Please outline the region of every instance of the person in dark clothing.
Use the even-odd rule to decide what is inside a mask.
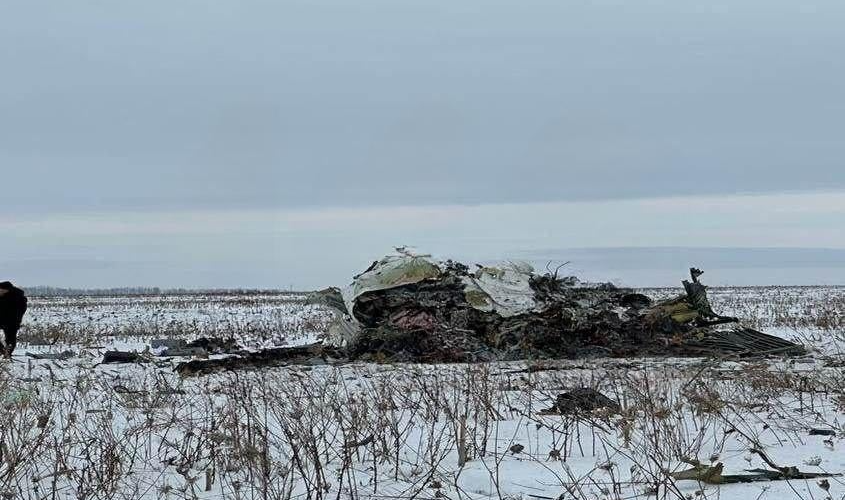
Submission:
[[[16,287],[9,281],[0,282],[0,328],[4,333],[4,356],[9,359],[16,345],[17,337],[17,333],[20,327],[27,308],[27,299],[23,290]]]

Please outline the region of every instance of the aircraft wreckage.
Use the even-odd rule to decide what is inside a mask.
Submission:
[[[702,271],[692,268],[690,280],[683,280],[684,292],[673,299],[656,302],[634,290],[606,284],[583,284],[573,277],[561,277],[557,271],[539,274],[526,264],[512,263],[496,266],[477,266],[473,269],[458,262],[403,252],[378,260],[343,289],[331,288],[313,294],[308,302],[326,305],[336,311],[335,320],[322,343],[292,348],[276,348],[219,359],[189,361],[176,366],[181,374],[196,374],[222,370],[333,359],[384,362],[456,362],[597,356],[723,356],[736,358],[767,355],[800,355],[805,353],[800,345],[740,325],[739,319],[715,314],[708,300],[705,286],[699,281]]]

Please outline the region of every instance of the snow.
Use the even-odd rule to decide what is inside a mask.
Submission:
[[[715,486],[667,479],[665,470],[684,470],[683,456],[723,462],[729,475],[766,465],[750,449],[759,446],[779,465],[795,465],[805,472],[845,472],[842,423],[845,415],[841,317],[844,291],[834,288],[711,289],[715,310],[744,317],[771,333],[805,340],[814,349],[807,358],[733,361],[664,358],[543,361],[541,371],[526,370],[530,363],[516,362],[467,365],[384,365],[353,363],[338,366],[290,367],[182,379],[171,370],[178,359],[140,365],[98,365],[105,349],[142,349],[154,337],[234,336],[248,347],[301,344],[317,339],[332,314],[295,296],[278,294],[46,299],[33,299],[15,358],[0,368],[3,461],[0,467],[0,492],[22,498],[118,498],[309,498],[444,498],[463,499],[540,498],[628,499],[640,498],[819,499],[828,496],[815,481],[785,481]],[[583,419],[541,414],[559,393],[581,386],[594,387],[623,405],[622,415],[596,415]],[[67,348],[78,354],[67,361],[33,360],[25,352],[60,352]],[[830,498],[844,498],[845,486],[841,477],[830,478]],[[837,436],[809,436],[810,428],[835,430]],[[459,464],[459,447],[467,450],[467,463]],[[677,290],[649,290],[652,295],[670,295]],[[38,424],[39,416],[48,416],[42,429]],[[564,461],[549,454],[556,449]]]

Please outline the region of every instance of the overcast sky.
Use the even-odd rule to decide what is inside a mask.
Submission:
[[[341,281],[396,243],[481,259],[575,247],[788,247],[845,249],[843,201],[845,194],[845,4],[839,0],[583,1],[397,0],[68,1],[5,1],[0,10],[0,230],[0,274],[20,282],[85,286],[156,284],[164,286],[314,286]]]

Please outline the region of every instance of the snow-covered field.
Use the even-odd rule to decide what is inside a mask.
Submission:
[[[751,325],[809,344],[812,353],[803,359],[774,359],[743,362],[694,359],[606,359],[464,365],[380,365],[355,363],[338,366],[295,366],[183,379],[173,373],[174,360],[143,364],[99,365],[103,351],[114,347],[142,349],[151,339],[166,337],[233,336],[246,347],[303,344],[319,337],[331,315],[294,294],[222,294],[139,297],[33,299],[14,359],[0,370],[0,495],[4,498],[216,498],[619,499],[649,498],[798,499],[845,498],[845,477],[829,478],[829,492],[814,481],[785,481],[714,486],[669,479],[667,472],[690,468],[680,460],[695,457],[703,463],[724,462],[726,475],[766,466],[752,449],[760,449],[781,466],[796,466],[803,472],[845,472],[845,349],[845,288],[733,288],[710,290],[715,310],[748,318]],[[541,414],[561,392],[584,386],[597,389],[622,404],[622,413],[575,418]],[[74,357],[64,361],[31,359],[26,352],[58,352],[74,350]],[[648,290],[655,298],[675,294],[678,290]],[[834,436],[810,435],[810,429],[834,431]]]
[[[110,342],[118,342],[142,345],[156,338],[179,338],[191,340],[201,336],[234,338],[245,347],[259,347],[302,343],[322,332],[332,316],[329,312],[304,303],[306,295],[293,293],[215,293],[153,296],[97,297],[69,297],[31,298],[25,323],[19,335],[21,340],[36,344],[67,347],[104,345]]]

